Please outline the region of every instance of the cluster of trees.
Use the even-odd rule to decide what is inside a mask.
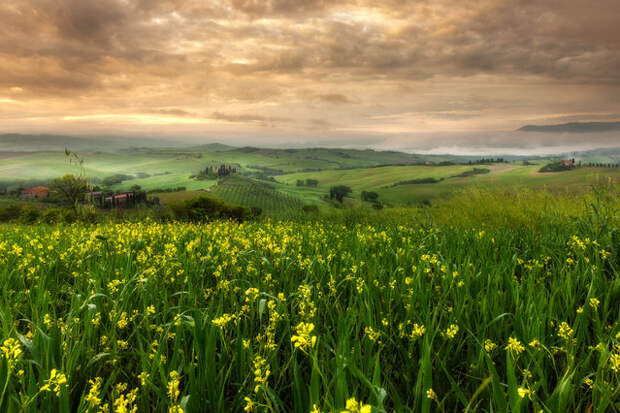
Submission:
[[[149,194],[156,193],[166,193],[181,192],[186,190],[186,186],[178,186],[180,187],[164,188],[156,188],[150,189],[146,192]],[[132,189],[136,187],[137,186],[139,190],[140,189],[142,189],[137,185],[132,187]]]
[[[343,185],[337,185],[330,188],[329,198],[334,199],[339,202],[342,203],[345,197],[347,197],[352,193],[352,189],[350,187]],[[375,209],[382,209],[383,205],[379,201],[379,197],[378,193],[371,191],[361,191],[361,201],[370,203]]]
[[[331,199],[335,199],[339,202],[341,203],[343,202],[343,198],[347,196],[351,193],[352,193],[352,189],[350,187],[343,185],[340,185],[336,186],[332,186],[330,189],[329,198]]]
[[[403,181],[399,181],[391,185],[393,186],[393,187],[401,185],[420,184],[430,184],[437,183],[443,180],[443,178],[439,179],[438,179],[431,177],[427,177],[429,178],[423,178],[408,180]]]
[[[497,157],[499,158],[482,158],[478,160],[471,160],[467,163],[470,165],[492,164],[495,163],[503,163],[508,162],[503,158]]]
[[[317,187],[319,181],[315,179],[306,179],[305,181],[303,180],[297,180],[296,182],[296,186],[301,187],[305,187],[303,186],[310,187]]]
[[[376,209],[382,209],[383,207],[381,203],[379,201],[379,196],[376,192],[370,191],[362,191],[361,196],[362,201],[371,203],[372,207]]]
[[[248,170],[249,169],[255,169],[260,171],[268,175],[282,175],[286,173],[286,172],[281,169],[277,169],[264,166],[256,165],[247,165]]]
[[[571,170],[575,168],[575,167],[574,163],[567,163],[563,161],[559,161],[561,162],[554,162],[546,165],[539,169],[539,172],[558,172]]]
[[[471,170],[469,170],[456,175],[452,176],[453,178],[464,177],[468,177],[477,175],[490,173],[490,170],[485,168],[474,168]]]
[[[71,208],[59,207],[49,208],[45,208],[32,204],[14,204],[3,207],[0,207],[0,222],[17,222],[27,224],[39,222],[51,224],[56,223],[74,223],[78,218],[78,213]],[[81,216],[86,216],[86,214],[81,214]]]
[[[261,209],[256,207],[248,208],[237,205],[228,204],[220,200],[204,196],[171,204],[169,207],[161,206],[147,209],[117,210],[111,213],[106,213],[89,205],[79,204],[76,208],[68,207],[46,207],[42,204],[13,204],[0,208],[0,222],[17,222],[26,224],[41,223],[53,224],[60,223],[72,223],[77,221],[94,223],[116,218],[125,219],[143,219],[147,216],[157,221],[166,221],[175,220],[195,222],[206,221],[218,219],[226,219],[240,222],[256,218],[262,214]]]
[[[225,164],[218,166],[208,166],[204,169],[200,171],[197,174],[190,176],[194,179],[202,180],[207,179],[215,179],[231,175],[232,174],[237,173],[237,168],[232,165],[226,165]]]
[[[72,175],[66,175],[62,177],[54,179],[49,186],[52,195],[51,199],[58,204],[71,208],[77,212],[78,206],[84,203],[90,203],[98,207],[115,206],[105,204],[105,198],[117,195],[119,191],[104,190],[98,186],[92,186],[85,177]],[[133,185],[129,191],[133,193],[124,206],[130,207],[134,207],[138,204],[147,204],[147,195],[145,191],[142,191],[140,185]],[[94,196],[95,191],[100,194]],[[90,193],[90,199],[86,196]]]
[[[104,178],[101,182],[102,185],[107,187],[116,185],[121,183],[127,180],[130,180],[135,178],[134,176],[123,174],[117,174]],[[147,176],[148,178],[148,173]]]
[[[620,164],[616,163],[596,163],[590,162],[586,164],[586,165],[590,167],[612,168],[616,168],[620,167]]]
[[[257,207],[248,208],[237,205],[228,204],[221,200],[205,196],[198,197],[180,202],[173,203],[169,206],[174,218],[178,220],[189,221],[205,221],[217,219],[228,219],[240,222],[260,216],[263,211]]]

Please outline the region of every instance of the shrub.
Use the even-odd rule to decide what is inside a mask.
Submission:
[[[50,208],[43,211],[40,216],[40,221],[43,223],[50,224],[54,224],[59,222],[59,212],[57,208]]]
[[[374,203],[378,202],[378,198],[379,196],[376,192],[368,191],[362,191],[361,196],[362,201],[370,202]]]
[[[97,209],[92,205],[79,205],[77,210],[76,217],[80,219],[80,221],[86,222],[93,223],[97,221],[98,213]]]
[[[570,164],[566,164],[563,162],[555,162],[546,165],[541,168],[540,168],[539,172],[558,172],[571,170],[575,168],[575,166]]]
[[[59,222],[68,223],[68,224],[73,223],[77,221],[77,215],[73,209],[66,208],[62,208],[60,212],[59,213]]]
[[[177,220],[198,221],[218,219],[231,219],[240,222],[248,218],[254,217],[261,213],[261,209],[255,207],[250,210],[238,205],[231,205],[217,199],[204,196],[199,197],[187,200],[183,202],[171,203],[169,207]]]
[[[438,179],[432,177],[428,177],[430,178],[423,178],[408,180],[403,181],[399,181],[393,184],[392,187],[398,186],[401,185],[424,184],[431,184],[441,182],[444,178]]]
[[[343,202],[343,198],[352,192],[352,190],[350,187],[343,185],[340,185],[336,186],[332,186],[330,189],[330,193],[329,197],[334,200],[334,198],[341,203]]]
[[[485,174],[490,173],[490,170],[486,168],[474,168],[471,170],[469,170],[461,173],[457,175],[451,176],[454,178],[465,177],[469,177],[481,174]]]
[[[5,222],[17,220],[21,214],[22,206],[18,204],[10,205],[0,208],[0,222]]]
[[[318,214],[317,213],[319,212],[319,209],[317,205],[303,205],[302,207],[302,211],[306,213]]]
[[[21,208],[21,212],[19,217],[19,221],[26,224],[30,224],[36,222],[41,214],[39,210],[36,206],[32,205],[27,205]]]

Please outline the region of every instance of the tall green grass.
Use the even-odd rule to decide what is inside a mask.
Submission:
[[[373,212],[346,209],[320,219],[196,224],[142,222],[60,226],[0,225],[0,330],[4,344],[0,361],[0,411],[97,411],[107,404],[108,411],[135,407],[142,411],[253,411],[306,413],[311,411],[444,412],[619,411],[620,378],[620,242],[617,187],[609,186],[584,194],[467,192],[434,207]]]

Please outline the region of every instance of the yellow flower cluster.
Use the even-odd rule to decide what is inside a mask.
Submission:
[[[521,252],[531,257],[515,258],[512,251],[500,275],[494,273],[494,262],[483,255],[502,256],[499,236],[489,227],[458,231],[458,237],[443,243],[446,229],[430,229],[401,225],[379,226],[355,223],[348,225],[266,221],[253,223],[210,222],[201,224],[141,222],[137,223],[54,226],[0,231],[0,279],[6,286],[6,300],[0,306],[9,336],[0,347],[0,362],[8,361],[11,400],[17,401],[32,382],[48,397],[66,397],[81,411],[132,411],[148,409],[178,413],[198,402],[183,395],[214,369],[229,374],[210,377],[227,392],[222,405],[207,408],[254,411],[270,410],[272,395],[291,391],[294,363],[305,386],[311,373],[318,378],[321,393],[323,379],[332,384],[333,359],[358,368],[372,378],[373,368],[357,362],[373,355],[382,369],[403,367],[389,387],[406,403],[419,404],[426,395],[441,405],[454,399],[454,392],[446,391],[444,371],[459,370],[455,378],[465,394],[474,394],[479,383],[472,387],[467,377],[486,377],[490,374],[482,358],[495,360],[502,348],[514,356],[516,371],[524,374],[518,392],[524,403],[537,402],[538,380],[560,380],[565,359],[574,360],[592,356],[592,369],[576,379],[600,394],[615,394],[620,366],[619,327],[613,305],[598,276],[612,263],[609,253],[587,237],[565,238],[553,248]],[[66,357],[54,361],[55,370],[42,370],[28,343],[40,343],[45,336],[54,337]],[[400,383],[416,383],[417,364],[430,353],[434,389],[417,387],[415,398]],[[336,406],[333,395],[320,394],[303,408],[316,412],[343,409],[344,398]],[[70,374],[71,388],[63,372],[76,372],[75,360],[92,360],[94,377]],[[351,398],[346,405],[346,412],[369,412],[371,406]],[[550,300],[558,283],[579,290],[557,300]],[[346,373],[346,390],[361,391],[356,378]],[[456,345],[467,346],[467,361],[454,352]],[[513,299],[514,294],[530,294],[527,305]],[[557,359],[557,372],[540,360]],[[497,362],[498,374],[505,377],[504,362]],[[456,253],[445,248],[472,244]],[[531,320],[531,333],[522,327]],[[565,306],[580,297],[574,308]]]
[[[49,378],[41,388],[40,391],[44,391],[55,392],[56,396],[60,396],[61,390],[67,382],[67,378],[65,374],[61,372],[56,369],[52,369]]]
[[[0,347],[3,357],[7,360],[9,371],[13,369],[16,363],[21,359],[23,352],[19,343],[16,339],[8,338],[3,343]]]
[[[523,345],[515,338],[514,337],[510,337],[506,346],[505,349],[514,355],[518,355],[522,353],[525,349]]]
[[[297,334],[292,336],[291,340],[294,344],[295,348],[304,351],[315,346],[317,340],[317,336],[311,335],[314,329],[314,324],[301,322],[295,327]]]
[[[345,410],[342,411],[342,413],[371,413],[372,408],[371,405],[362,403],[358,401],[354,398],[349,398],[346,402]]]

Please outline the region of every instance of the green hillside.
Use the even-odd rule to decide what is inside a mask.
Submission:
[[[0,151],[0,192],[9,187],[43,185],[57,177],[67,174],[85,174],[95,183],[101,183],[107,178],[123,174],[124,180],[109,187],[113,190],[125,190],[137,185],[146,191],[165,190],[182,187],[189,193],[213,188],[213,194],[230,202],[258,206],[267,211],[297,209],[301,203],[321,205],[331,186],[346,185],[353,189],[352,198],[360,200],[361,191],[375,191],[385,205],[413,204],[448,196],[468,186],[475,185],[504,188],[519,185],[536,188],[548,187],[554,189],[577,190],[600,179],[620,179],[619,168],[583,167],[560,173],[539,174],[540,167],[559,157],[543,159],[532,156],[525,165],[522,160],[488,165],[476,165],[477,157],[439,156],[417,155],[391,151],[315,148],[300,149],[234,148],[219,144],[208,144],[188,148],[136,147],[119,150],[112,146],[108,152],[86,150],[78,153],[84,162],[82,166],[68,163],[64,151],[28,152]],[[218,182],[214,179],[197,180],[191,177],[207,167],[215,167],[227,165],[235,168],[240,176]],[[606,163],[617,163],[620,152],[616,149],[601,149],[571,154],[575,159]],[[296,186],[297,180],[317,179],[317,187]],[[489,173],[466,176],[475,169],[488,169]],[[183,194],[162,195],[162,199],[173,199]]]
[[[469,186],[476,185],[492,188],[509,188],[515,186],[569,190],[579,190],[598,181],[610,179],[620,180],[620,168],[592,168],[584,167],[569,171],[556,173],[538,173],[541,164],[524,166],[520,164],[495,164],[482,166],[459,165],[455,166],[396,166],[347,170],[329,170],[306,173],[289,174],[276,177],[278,181],[286,185],[281,190],[309,199],[319,199],[328,193],[331,186],[338,185],[347,185],[353,189],[352,197],[359,198],[362,190],[377,192],[383,202],[394,205],[415,203],[448,196]],[[295,187],[296,180],[316,179],[320,182],[316,188]],[[489,169],[490,173],[463,177],[458,175],[475,169]],[[426,178],[435,178],[437,183],[394,184],[414,180],[422,180]]]
[[[220,179],[217,184],[210,189],[208,193],[229,203],[250,207],[258,207],[262,209],[263,213],[269,215],[275,213],[279,213],[291,210],[299,211],[303,204],[300,198],[279,191],[272,185],[243,177],[235,175],[226,178]]]

